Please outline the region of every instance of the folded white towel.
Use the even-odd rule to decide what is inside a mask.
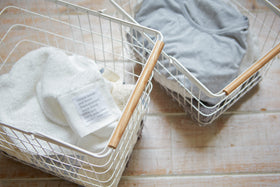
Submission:
[[[103,76],[99,73],[97,65],[92,61],[84,57],[73,55],[69,56],[59,49],[49,48],[41,48],[34,51],[30,52],[16,62],[10,72],[0,76],[0,96],[1,100],[0,115],[0,121],[12,125],[17,128],[34,133],[44,134],[55,139],[75,145],[78,145],[92,152],[98,152],[104,149],[117,123],[116,117],[105,125],[103,123],[100,128],[90,129],[84,134],[82,133],[83,138],[78,135],[75,131],[79,131],[79,126],[73,127],[73,125],[81,125],[81,123],[75,123],[72,118],[75,115],[79,115],[79,111],[69,110],[70,103],[75,104],[75,100],[80,96],[75,95],[86,88],[93,88],[95,86],[102,89],[102,93],[107,92],[101,96],[106,100],[110,97],[107,107],[113,107],[116,114],[120,115],[120,109],[122,109],[134,87],[120,84],[120,78],[116,75],[104,75],[108,80],[104,80]],[[26,143],[13,139],[14,143],[23,150],[34,151],[34,154],[55,154],[51,151],[42,150],[38,144],[37,150],[35,150]],[[39,144],[30,139],[25,141],[30,143]],[[60,148],[54,148],[53,151],[60,152]],[[71,98],[74,96],[72,101],[67,103],[66,100]],[[118,110],[116,103],[122,103]],[[116,96],[122,93],[122,99]],[[73,122],[71,129],[68,122]],[[116,89],[115,86],[120,86],[120,89]],[[126,86],[129,89],[121,89]],[[119,82],[110,82],[109,80],[114,81]],[[90,89],[85,92],[90,92]]]
[[[62,125],[67,126],[68,124],[65,119],[60,106],[57,101],[57,97],[62,94],[76,89],[80,87],[84,84],[89,84],[92,80],[85,80],[80,86],[78,81],[72,81],[78,76],[84,72],[88,70],[90,71],[100,78],[102,77],[97,70],[98,68],[96,64],[88,59],[84,57],[75,55],[73,56],[69,56],[60,50],[55,53],[51,52],[45,62],[42,66],[42,73],[40,78],[36,86],[37,98],[40,104],[42,110],[47,117],[52,121],[58,124]]]
[[[81,138],[117,120],[121,114],[121,113],[118,107],[115,103],[109,89],[96,64],[87,58],[80,56],[69,56],[62,52],[51,55],[44,65],[41,78],[37,85],[37,97],[43,111],[48,118],[56,123],[64,125],[70,125],[73,131],[77,133]]]
[[[1,100],[0,115],[0,120],[4,123],[12,125],[17,128],[34,133],[46,133],[60,140],[73,144],[77,141],[77,137],[70,127],[63,127],[48,120],[42,111],[37,99],[35,90],[37,82],[40,80],[44,65],[50,55],[59,52],[52,48],[43,48],[29,53],[18,60],[9,73],[0,76],[0,96]],[[29,149],[28,142],[24,137],[19,137],[24,139],[26,141],[20,143],[16,139],[12,139],[16,145],[24,151],[36,151],[33,149]],[[46,154],[45,152],[39,151],[39,146],[33,147],[41,154]],[[31,141],[34,145],[38,142]],[[48,153],[53,154],[50,150]]]

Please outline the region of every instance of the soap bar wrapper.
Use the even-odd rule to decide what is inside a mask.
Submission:
[[[83,137],[98,130],[107,126],[112,123],[117,121],[122,113],[116,104],[105,83],[101,81],[97,81],[92,84],[86,86],[77,90],[67,93],[58,97],[58,101],[60,104],[67,121],[71,127],[73,131],[77,133],[81,137]]]

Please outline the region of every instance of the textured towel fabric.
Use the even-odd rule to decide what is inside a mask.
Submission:
[[[0,115],[0,121],[20,129],[35,133],[39,133],[49,135],[60,140],[73,144],[77,141],[77,137],[70,127],[58,125],[49,120],[42,111],[37,99],[36,90],[36,84],[41,78],[43,67],[51,53],[52,55],[59,51],[52,48],[43,48],[29,53],[18,60],[9,73],[0,76],[0,96],[1,100]],[[20,142],[16,139],[12,139],[16,145],[24,151],[35,151],[27,142],[28,140]],[[39,147],[35,147],[40,154],[45,154],[45,152],[40,149],[40,145]],[[20,132],[16,135],[23,139],[27,138],[20,136]],[[36,141],[30,141],[34,144],[38,144]],[[39,144],[45,145],[43,141]]]
[[[96,129],[90,134],[84,135],[84,137],[80,137],[75,130],[73,131],[69,124],[66,116],[62,108],[58,100],[59,97],[76,90],[83,88],[95,82],[102,83],[104,88],[107,86],[108,91],[113,99],[121,94],[125,96],[113,102],[118,103],[125,103],[134,87],[120,84],[120,80],[115,78],[116,76],[105,75],[108,80],[103,80],[103,76],[99,73],[97,65],[92,61],[84,57],[73,55],[69,56],[59,49],[47,47],[35,50],[28,53],[16,62],[9,73],[0,76],[0,96],[1,100],[0,115],[0,121],[26,131],[42,134],[67,143],[80,146],[88,150],[96,153],[102,151],[105,147],[114,129],[117,124],[116,120],[113,122]],[[37,145],[37,154],[55,154],[47,150],[42,150],[40,147],[45,145],[48,146],[44,141],[38,143],[30,138],[30,142]],[[32,152],[33,148],[26,143],[12,139],[16,145],[24,151]],[[54,147],[54,151],[61,152],[59,148]],[[20,138],[27,139],[18,134]],[[123,90],[122,86],[129,89]],[[123,110],[121,105],[118,110]],[[119,89],[113,88],[118,86]],[[91,75],[97,73],[95,76]]]
[[[51,54],[44,64],[42,75],[37,85],[37,97],[41,107],[48,119],[62,125],[67,125],[69,124],[73,131],[77,133],[81,138],[117,120],[121,113],[118,107],[115,103],[109,89],[96,64],[85,57],[74,55],[76,56],[69,56],[61,52],[59,53]]]
[[[103,79],[99,72],[98,74],[98,69],[97,65],[88,59],[81,56],[73,55],[75,56],[69,56],[61,51],[54,53],[54,51],[49,51],[49,54],[44,58],[39,59],[46,62],[42,64],[42,72],[36,84],[36,92],[39,103],[42,110],[48,119],[59,125],[68,126],[68,123],[57,100],[59,96],[76,89],[80,88],[84,85],[87,85],[98,80]],[[93,74],[92,77],[86,77],[82,75],[89,74],[90,71]],[[51,50],[50,49],[41,49],[44,50]]]
[[[240,64],[246,52],[247,46],[247,36],[249,23],[247,17],[243,16],[239,11],[222,0],[173,0],[175,1],[164,0],[158,1],[144,0],[139,10],[135,16],[136,21],[142,25],[161,31],[164,37],[165,46],[164,51],[169,55],[174,57],[198,79],[202,83],[211,91],[216,93],[221,90],[238,75]],[[163,65],[173,74],[176,75],[176,70],[173,66],[169,66],[169,61],[162,61]],[[179,74],[175,77],[190,89],[190,83],[184,80],[183,74]],[[170,81],[175,79],[162,68],[160,75],[165,77]],[[201,100],[210,104],[216,104],[217,100],[202,96]],[[193,93],[198,97],[198,90]]]

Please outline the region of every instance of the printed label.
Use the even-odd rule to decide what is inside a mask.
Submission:
[[[101,94],[96,90],[91,90],[87,92],[78,96],[74,97],[73,100],[80,116],[84,119],[86,123],[98,122],[105,118],[107,118],[111,116],[111,113],[104,101],[104,100]]]

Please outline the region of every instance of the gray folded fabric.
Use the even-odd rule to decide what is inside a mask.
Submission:
[[[247,17],[243,16],[238,10],[231,6],[223,0],[162,0],[158,1],[144,0],[139,10],[135,16],[135,20],[140,24],[158,30],[163,34],[165,44],[164,51],[169,55],[175,58],[185,67],[202,83],[211,91],[215,93],[220,91],[238,75],[240,64],[246,52],[247,46],[247,38],[249,23]],[[169,60],[161,61],[162,65],[188,88],[190,89],[191,85],[189,81],[184,81],[184,75],[180,74],[176,74],[176,70],[174,66],[169,66]],[[165,69],[159,69],[159,73],[166,78],[175,81],[173,77]],[[203,96],[201,100],[211,105],[215,105],[217,100]],[[198,90],[193,93],[198,97]]]

